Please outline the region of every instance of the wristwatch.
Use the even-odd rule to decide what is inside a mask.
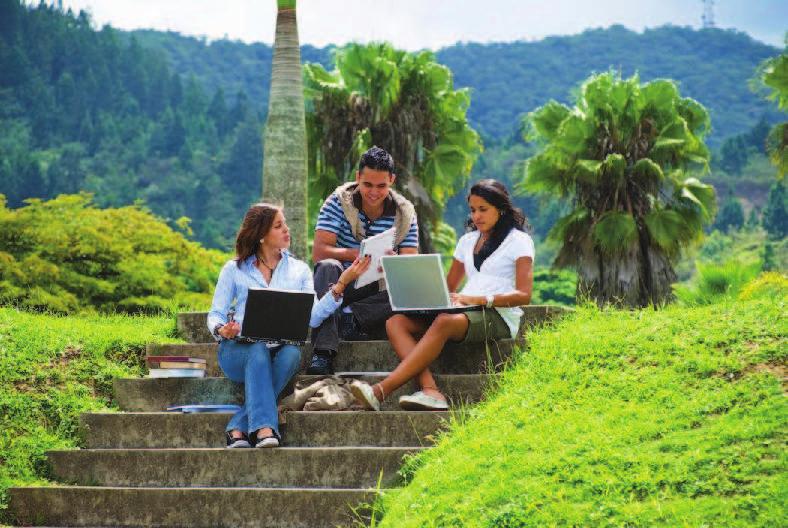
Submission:
[[[488,308],[492,308],[494,305],[494,295],[487,295],[486,298],[486,307]]]

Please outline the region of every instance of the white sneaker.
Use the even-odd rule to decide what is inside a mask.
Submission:
[[[279,447],[280,443],[276,437],[272,436],[258,440],[254,448],[270,448]]]
[[[278,434],[274,430],[272,436],[261,438],[254,437],[254,448],[272,448],[279,447],[280,443],[280,439]]]
[[[423,391],[419,391],[413,394],[400,397],[399,402],[400,407],[405,410],[409,410],[442,411],[448,410],[448,405],[446,401],[427,395]]]
[[[351,383],[350,388],[351,391],[359,403],[369,410],[380,411],[380,402],[375,395],[372,386],[365,382],[356,380]]]

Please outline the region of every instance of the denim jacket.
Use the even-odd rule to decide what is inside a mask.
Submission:
[[[228,313],[234,305],[235,312],[233,320],[242,326],[246,302],[249,288],[269,288],[284,289],[308,292],[314,292],[312,271],[306,263],[295,258],[286,251],[283,251],[281,260],[273,272],[270,285],[267,283],[256,265],[257,259],[255,255],[248,257],[239,267],[235,259],[230,260],[223,266],[218,279],[210,311],[207,318],[207,325],[211,334],[218,324],[228,323]],[[312,308],[310,326],[314,328],[318,326],[341,306],[342,299],[336,300],[330,291],[319,300],[316,298]]]

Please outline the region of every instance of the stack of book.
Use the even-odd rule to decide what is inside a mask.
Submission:
[[[206,371],[206,360],[187,356],[147,356],[146,361],[149,371],[148,378],[200,378],[205,377]]]

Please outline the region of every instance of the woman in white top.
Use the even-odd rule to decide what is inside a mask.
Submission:
[[[532,294],[534,246],[530,236],[523,231],[526,221],[522,212],[514,207],[506,187],[496,180],[488,179],[473,184],[468,197],[470,210],[469,231],[457,243],[451,268],[447,277],[447,283],[453,302],[463,305],[484,305],[486,309],[461,313],[442,313],[434,317],[395,315],[388,320],[386,326],[388,337],[402,363],[382,381],[373,386],[357,381],[351,387],[357,399],[367,408],[378,410],[385,397],[412,378],[416,377],[421,390],[412,395],[400,397],[400,407],[410,410],[447,410],[446,397],[440,392],[428,367],[438,357],[447,341],[482,342],[486,339],[514,338],[517,334],[522,310],[517,307],[529,304]],[[455,293],[465,275],[469,278],[461,293]]]

